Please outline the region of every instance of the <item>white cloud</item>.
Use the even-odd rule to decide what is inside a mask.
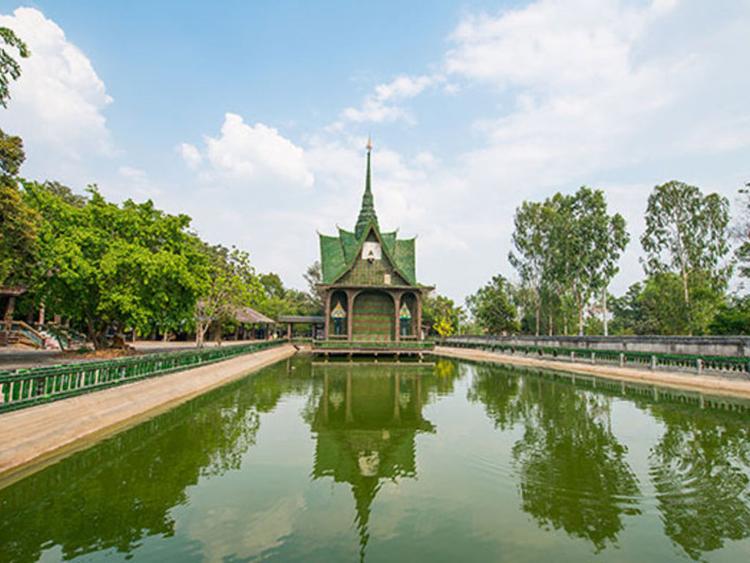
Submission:
[[[119,166],[118,173],[125,178],[135,180],[142,180],[146,178],[146,174],[143,170],[129,166]]]
[[[413,124],[414,120],[409,112],[397,104],[397,102],[416,97],[427,88],[444,81],[444,77],[437,75],[424,75],[413,77],[405,75],[400,75],[390,82],[382,84],[376,86],[373,93],[367,96],[360,108],[348,107],[342,113],[342,119],[358,123],[367,122],[378,123],[402,119]]]
[[[542,0],[495,15],[470,16],[460,23],[450,37],[454,47],[445,54],[446,74],[476,87],[486,85],[504,101],[498,116],[479,119],[473,126],[484,138],[483,146],[463,153],[455,173],[470,184],[473,197],[483,202],[470,218],[489,224],[488,213],[496,214],[495,252],[502,257],[508,251],[513,208],[524,199],[542,199],[557,190],[570,191],[585,183],[604,189],[610,197],[610,209],[621,212],[630,220],[632,240],[616,289],[620,290],[643,274],[637,265],[643,208],[650,187],[693,169],[691,160],[750,148],[750,112],[740,99],[750,86],[747,74],[741,72],[747,52],[741,46],[750,29],[747,12],[740,18],[711,13],[716,20],[705,26],[696,4],[663,0],[639,5],[612,0]],[[728,196],[736,186],[722,186],[720,176],[704,187],[711,190],[721,187]],[[618,188],[627,182],[638,186],[638,190]],[[701,29],[693,34],[691,24]]]
[[[180,143],[176,149],[185,162],[188,167],[193,170],[197,169],[203,163],[203,158],[198,148],[191,144],[185,143]]]
[[[49,175],[55,175],[55,170],[80,160],[89,155],[111,155],[114,149],[103,111],[112,101],[88,57],[75,45],[67,39],[63,30],[53,21],[45,17],[43,13],[33,8],[18,8],[10,15],[0,15],[0,26],[10,27],[28,46],[32,55],[26,59],[20,59],[22,74],[19,80],[11,84],[11,99],[8,109],[2,112],[2,126],[7,131],[22,136],[26,145],[29,163]]]
[[[152,181],[146,171],[132,166],[122,165],[117,170],[117,177],[110,178],[103,189],[106,195],[117,200],[131,198],[140,201],[144,199],[154,199],[159,197],[162,193],[162,189]],[[180,212],[179,206],[173,211]]]
[[[617,164],[634,156],[632,151],[618,150],[621,145],[647,129],[652,116],[668,107],[680,94],[680,88],[694,78],[695,68],[688,53],[673,59],[646,56],[636,62],[637,43],[657,16],[668,13],[662,3],[639,9],[625,7],[616,1],[578,0],[574,3],[543,0],[521,9],[505,12],[497,17],[482,16],[466,18],[451,36],[457,46],[446,54],[446,68],[451,73],[513,91],[517,103],[500,118],[485,121],[478,125],[487,133],[488,145],[468,157],[478,164],[495,162],[493,169],[507,174],[508,169],[532,174],[544,184],[567,181],[584,171]]]
[[[209,176],[213,175],[226,180],[261,185],[269,190],[279,185],[292,185],[308,188],[313,185],[314,177],[307,166],[304,150],[280,134],[278,130],[261,123],[250,125],[246,124],[241,116],[233,113],[226,113],[219,137],[205,137],[205,148],[202,153],[195,146],[185,143],[180,144],[178,149],[183,158],[191,168],[197,168],[204,159],[210,167]]]

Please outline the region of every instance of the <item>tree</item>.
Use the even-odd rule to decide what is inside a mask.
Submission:
[[[481,327],[490,334],[500,334],[518,330],[517,309],[512,299],[513,287],[502,275],[495,275],[491,281],[481,288],[474,294],[468,297],[466,301],[468,308]]]
[[[528,289],[528,293],[534,312],[534,331],[537,337],[540,333],[542,297],[542,287],[545,277],[546,253],[549,242],[547,225],[544,219],[545,213],[542,203],[524,201],[516,211],[514,219],[515,230],[511,239],[516,252],[511,251],[508,257],[511,264],[519,273],[523,287]]]
[[[460,321],[462,314],[461,308],[456,306],[453,300],[445,296],[437,294],[427,296],[423,302],[423,321],[442,337],[450,336],[458,332],[460,325]]]
[[[0,129],[0,285],[28,285],[33,277],[36,263],[37,246],[38,215],[27,205],[19,188],[19,180],[17,175],[25,158],[22,141],[19,137],[7,135]]]
[[[693,303],[693,292],[695,283],[703,284],[707,281],[715,290],[724,291],[731,272],[731,265],[723,262],[729,250],[727,241],[729,217],[729,204],[727,199],[714,193],[704,196],[700,188],[676,181],[672,181],[655,187],[649,198],[646,213],[646,229],[640,240],[646,253],[644,268],[648,275],[667,272],[675,272],[680,276],[682,291],[681,301],[688,323],[688,334],[693,334],[699,320],[696,316],[700,307]]]
[[[553,254],[558,258],[557,273],[568,283],[575,302],[578,318],[578,335],[584,335],[584,312],[592,297],[600,292],[605,295],[609,283],[618,270],[617,263],[629,239],[625,229],[625,220],[618,214],[608,215],[606,202],[603,192],[583,186],[573,195],[563,199],[556,218],[554,241],[562,250]]]
[[[718,310],[711,323],[709,330],[710,334],[723,335],[750,335],[750,296],[747,295],[743,296],[734,295],[726,302],[719,306]]]
[[[510,252],[509,259],[520,275],[522,287],[527,288],[525,302],[530,300],[535,313],[534,332],[539,335],[541,327],[542,309],[546,309],[548,334],[553,332],[553,319],[556,315],[567,335],[571,307],[575,308],[579,335],[584,333],[584,313],[595,295],[602,296],[603,328],[607,331],[606,297],[608,285],[618,270],[618,261],[629,240],[624,219],[620,214],[609,215],[603,191],[583,186],[573,195],[556,194],[540,203],[524,202],[516,211],[513,241],[515,252]]]
[[[46,274],[38,280],[37,295],[54,311],[68,318],[85,330],[97,349],[109,345],[108,332],[120,333],[129,330],[145,333],[156,327],[163,332],[183,325],[191,319],[201,277],[205,271],[197,238],[189,232],[190,218],[185,215],[169,215],[155,208],[151,201],[140,204],[128,200],[120,206],[106,201],[95,186],[91,186],[84,202],[68,196],[56,185],[28,182],[24,184],[25,199],[43,218],[40,229],[40,270]]]
[[[737,249],[735,255],[740,265],[739,270],[739,275],[745,278],[750,278],[750,181],[745,187],[739,191],[741,197],[739,203],[740,210],[738,219],[734,229],[734,237],[740,245]]]
[[[20,57],[25,58],[29,57],[30,53],[25,43],[19,38],[15,34],[11,29],[4,27],[0,27],[0,104],[6,109],[10,96],[9,85],[11,80],[17,80],[21,74],[21,67],[11,54],[12,50],[17,50]],[[3,44],[11,49],[6,49]]]
[[[717,290],[705,276],[694,275],[691,284],[694,298],[692,320],[688,318],[686,310],[682,302],[682,280],[678,273],[671,272],[662,272],[648,277],[644,282],[631,285],[625,295],[613,300],[613,330],[619,334],[653,334],[662,335],[687,334],[692,329],[694,334],[707,334],[711,332],[712,322],[716,313],[724,302],[723,292]]]
[[[283,315],[298,315],[307,316],[320,314],[320,309],[309,292],[284,287],[282,280],[276,273],[268,273],[259,275],[259,281],[263,289],[262,295],[255,304],[260,312],[275,319]]]
[[[239,307],[248,306],[262,299],[263,287],[250,263],[249,254],[236,248],[228,249],[222,246],[211,246],[205,245],[204,250],[208,264],[200,285],[199,298],[195,305],[196,341],[199,347],[203,346],[205,334],[212,325],[217,325],[220,331],[221,325],[231,319]]]
[[[321,283],[322,275],[320,262],[316,260],[307,269],[303,277],[306,281],[308,285],[308,292],[310,299],[310,303],[313,309],[313,314],[322,314],[323,308],[323,297],[317,285]]]
[[[285,289],[282,281],[279,275],[275,273],[268,273],[259,275],[259,281],[262,286],[267,297],[272,297],[283,298],[286,290]]]

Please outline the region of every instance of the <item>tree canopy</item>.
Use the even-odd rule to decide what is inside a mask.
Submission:
[[[698,187],[675,181],[655,187],[649,198],[646,213],[646,229],[640,240],[647,257],[643,260],[646,273],[650,275],[671,272],[678,274],[681,282],[682,293],[681,299],[689,335],[701,329],[705,313],[702,309],[706,303],[695,300],[695,292],[705,292],[706,285],[719,292],[724,290],[731,272],[731,264],[725,260],[729,250],[728,242],[729,204],[727,199],[715,193],[704,195]]]
[[[14,57],[13,53],[16,52],[19,57],[26,58],[30,56],[30,52],[26,44],[10,29],[6,27],[0,27],[0,105],[6,108],[10,97],[10,82],[19,78],[21,74],[21,68],[19,63]]]
[[[467,298],[467,305],[472,315],[482,329],[491,334],[500,334],[518,331],[517,309],[513,301],[513,289],[510,283],[501,275],[495,275],[491,281]]]

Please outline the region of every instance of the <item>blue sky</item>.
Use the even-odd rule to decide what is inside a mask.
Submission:
[[[612,210],[624,214],[634,236],[611,288],[618,293],[641,276],[639,239],[647,196],[655,184],[678,178],[734,199],[737,189],[750,178],[750,73],[750,1],[707,2],[699,0],[539,0],[532,2],[349,2],[33,2],[21,4],[0,0],[0,24],[14,28],[33,49],[7,111],[0,110],[0,127],[25,138],[28,160],[23,172],[28,178],[61,180],[77,190],[94,181],[114,200],[151,198],[168,211],[189,213],[203,238],[248,249],[260,271],[278,271],[289,285],[303,286],[302,272],[318,255],[316,231],[329,232],[354,223],[363,186],[364,144],[370,132],[374,141],[373,168],[376,205],[383,228],[400,227],[402,236],[418,235],[418,275],[459,302],[496,273],[514,274],[507,261],[514,209],[524,199],[538,199],[585,184],[605,190]]]

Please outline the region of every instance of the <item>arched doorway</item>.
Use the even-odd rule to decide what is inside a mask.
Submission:
[[[399,335],[401,339],[417,338],[417,333],[416,327],[418,320],[418,308],[416,296],[412,293],[408,292],[401,297],[399,307]]]
[[[329,337],[336,338],[347,338],[348,317],[349,313],[348,308],[348,298],[344,291],[338,290],[333,292],[330,299],[329,318]]]
[[[365,290],[356,295],[353,306],[352,326],[353,330],[353,340],[392,340],[394,336],[395,323],[394,318],[394,300],[387,292],[373,290]]]

